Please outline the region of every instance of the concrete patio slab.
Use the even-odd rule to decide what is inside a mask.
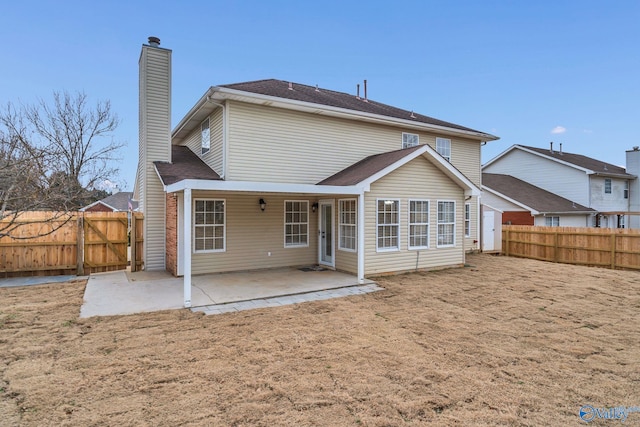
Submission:
[[[192,277],[192,307],[218,306],[215,312],[231,310],[232,306],[220,307],[225,304],[260,300],[265,302],[244,304],[242,307],[272,306],[276,304],[304,302],[310,299],[301,295],[334,289],[354,287],[360,285],[355,276],[330,270],[316,271],[304,271],[294,268],[277,269],[231,273],[211,274]],[[132,272],[120,271],[94,274],[89,277],[85,291],[84,302],[80,311],[80,317],[119,315],[183,308],[183,280],[172,276],[165,272]],[[318,294],[317,299],[332,298],[327,294]],[[286,296],[287,300],[267,300],[276,297]],[[358,290],[337,295],[342,296],[358,293]],[[364,284],[374,284],[369,279]]]

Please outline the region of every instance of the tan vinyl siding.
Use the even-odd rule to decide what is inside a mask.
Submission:
[[[206,163],[211,168],[220,175],[224,174],[223,167],[223,117],[222,108],[218,108],[209,116],[210,140],[210,151],[204,155],[201,155],[202,151],[201,132],[201,124],[205,119],[185,138],[181,145],[186,145]]]
[[[471,251],[478,250],[480,246],[479,244],[478,223],[478,198],[474,196],[470,199],[465,201],[465,203],[469,203],[470,207],[470,236],[465,238],[465,251]],[[463,214],[464,217],[464,211]]]
[[[336,270],[357,274],[357,252],[350,252],[338,249],[337,247],[338,243],[337,238],[337,234],[338,232],[336,227],[336,264],[335,266]]]
[[[316,183],[370,155],[401,149],[403,132],[418,133],[421,144],[435,145],[435,139],[438,135],[396,127],[367,123],[238,102],[229,102],[229,167],[227,180],[299,183]],[[452,163],[473,181],[479,184],[480,168],[480,142],[458,139],[452,140]]]
[[[140,62],[140,159],[139,171],[140,209],[145,213],[144,230],[144,262],[146,270],[160,270],[165,268],[165,197],[164,190],[153,165],[153,161],[170,161],[171,71],[171,50],[143,46]]]
[[[193,253],[192,258],[193,274],[273,268],[287,266],[297,266],[317,264],[317,221],[318,213],[311,213],[311,205],[316,199],[308,196],[298,195],[209,192],[193,191],[193,199],[207,198],[218,199],[225,199],[226,231],[226,252]],[[309,247],[284,248],[284,200],[309,200]],[[267,204],[265,211],[261,212],[258,202],[260,198],[264,198]],[[187,249],[192,250],[190,244]]]
[[[418,157],[373,184],[370,192],[365,194],[365,274],[369,276],[382,273],[434,268],[459,265],[464,263],[463,239],[464,235],[464,191],[423,157]],[[376,252],[376,213],[377,199],[400,199],[400,251]],[[420,199],[429,200],[429,218],[430,248],[421,250],[408,250],[408,213],[409,199]],[[437,201],[456,201],[456,210],[455,247],[445,248],[437,248]]]

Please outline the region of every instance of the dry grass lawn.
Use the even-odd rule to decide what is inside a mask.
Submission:
[[[347,298],[207,317],[184,310],[115,317],[78,318],[85,282],[0,289],[0,425],[228,426],[350,426],[475,425],[580,425],[580,406],[640,406],[640,273],[546,263],[532,260],[472,255],[466,268],[378,278],[385,291]],[[640,414],[630,414],[626,425],[640,424]],[[612,425],[619,420],[592,423]]]

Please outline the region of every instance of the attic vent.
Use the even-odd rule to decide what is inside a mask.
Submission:
[[[604,170],[607,171],[608,169],[606,165],[604,165]]]
[[[416,119],[415,118],[417,117],[415,116],[413,111],[411,111],[410,118]]]
[[[160,45],[160,40],[159,38],[154,36],[150,36],[149,38],[148,36],[148,44],[153,47],[159,47]]]

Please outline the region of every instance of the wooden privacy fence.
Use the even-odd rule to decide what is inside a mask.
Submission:
[[[100,272],[126,269],[130,261],[132,272],[142,268],[142,229],[143,214],[134,213],[129,225],[128,212],[74,212],[70,213],[48,212],[26,212],[17,219],[19,226],[12,234],[13,237],[0,237],[0,277],[77,274],[82,275]],[[131,245],[129,254],[129,235]],[[0,230],[3,225],[0,221]]]
[[[582,265],[607,267],[614,269],[631,269],[640,270],[640,230],[597,228],[524,226],[520,225],[502,225],[502,254],[509,256],[515,256],[555,262]]]

